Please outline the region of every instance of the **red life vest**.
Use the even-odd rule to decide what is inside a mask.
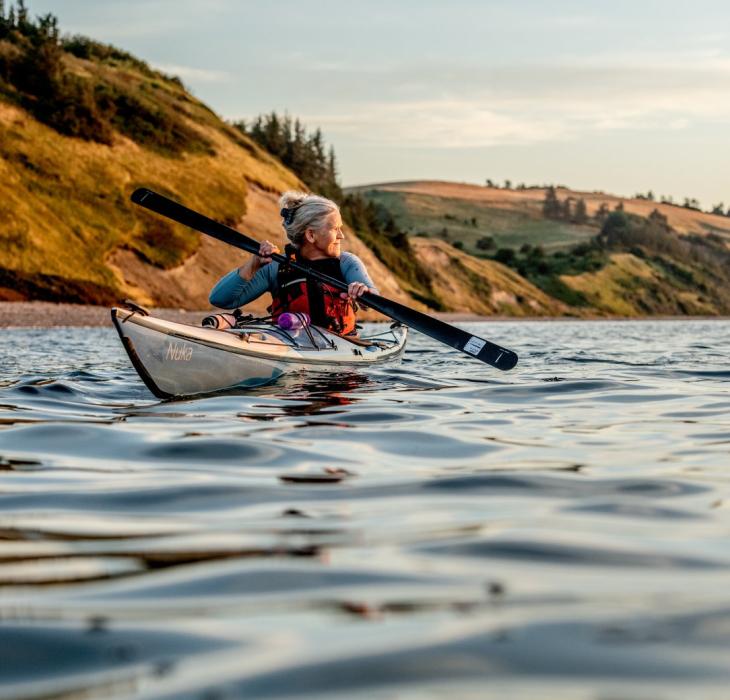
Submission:
[[[327,329],[342,336],[356,332],[356,307],[350,298],[342,299],[340,290],[327,284],[314,280],[285,264],[280,264],[277,273],[277,291],[272,294],[273,300],[270,309],[274,323],[283,312],[308,314],[313,324]],[[341,271],[339,259],[335,258],[301,261],[313,269],[346,283]],[[286,252],[288,257],[299,262],[296,252],[291,246],[286,246]]]

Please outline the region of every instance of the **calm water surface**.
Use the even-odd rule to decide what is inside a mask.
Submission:
[[[365,371],[295,376],[256,391],[175,402],[155,401],[134,373],[112,329],[3,330],[0,343],[0,697],[301,698],[683,698],[730,697],[730,322],[568,322],[471,324],[466,327],[520,353],[518,369],[504,375],[415,333],[401,362]]]

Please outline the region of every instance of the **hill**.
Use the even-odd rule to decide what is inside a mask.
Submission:
[[[389,207],[397,223],[413,236],[444,242],[484,260],[500,261],[519,273],[522,280],[537,286],[571,313],[628,316],[661,314],[724,315],[730,313],[730,218],[691,209],[639,199],[626,199],[603,193],[554,188],[550,194],[556,198],[558,212],[570,210],[571,215],[546,217],[547,188],[508,189],[437,181],[418,181],[376,184],[349,189],[370,201]],[[576,223],[575,206],[580,200],[585,206],[580,223]]]
[[[198,234],[145,213],[128,202],[135,187],[146,186],[174,196],[222,221],[235,225],[245,213],[249,186],[275,191],[302,185],[291,172],[216,116],[209,108],[189,94],[178,80],[150,69],[146,64],[120,51],[78,37],[64,46],[55,31],[41,23],[0,35],[0,297],[109,303],[129,293],[149,303],[205,304],[196,290],[172,293],[129,283],[124,252],[160,270],[173,270],[196,255],[208,260],[214,276],[230,266],[231,251],[202,242]]]
[[[375,184],[348,188],[348,192],[358,192],[371,200],[384,204],[393,214],[398,224],[411,233],[439,237],[450,242],[461,241],[467,251],[478,253],[476,242],[483,236],[492,236],[496,246],[519,248],[522,244],[540,245],[547,251],[564,250],[575,244],[586,241],[597,234],[597,225],[577,225],[569,222],[546,219],[542,212],[547,188],[508,189],[442,181],[409,181]],[[641,199],[625,198],[600,192],[585,192],[559,187],[554,189],[560,200],[584,200],[588,217],[594,217],[602,206],[612,211],[621,203],[626,212],[646,217],[655,209],[667,218],[668,223],[678,234],[719,235],[730,244],[730,217],[715,215],[678,206]]]
[[[467,254],[440,240],[416,237],[412,241],[414,251],[421,264],[431,271],[431,286],[437,298],[448,300],[448,309],[454,311],[467,311],[484,316],[499,315],[518,317],[533,316],[557,316],[571,313],[570,309],[564,304],[544,293],[508,267],[491,261],[481,260]]]

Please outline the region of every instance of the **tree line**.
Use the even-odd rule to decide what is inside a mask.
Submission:
[[[591,218],[587,214],[586,205],[582,198],[569,197],[561,202],[557,196],[557,192],[555,186],[549,186],[546,190],[543,206],[543,215],[547,218],[568,221],[572,223],[588,223]],[[675,203],[671,197],[660,196],[659,203],[675,206],[702,212],[699,203],[696,199],[685,198],[684,203],[680,205]],[[602,225],[610,212],[607,203],[601,203],[592,218],[595,223]],[[730,208],[725,211],[723,202],[715,205],[707,212],[714,215],[730,217]],[[639,192],[632,198],[652,202],[657,201],[651,189],[645,194]],[[623,204],[619,203],[616,208],[623,209]]]
[[[692,210],[697,211],[703,211],[699,200],[695,198],[684,197],[682,204],[675,202],[672,196],[661,195],[657,198],[651,189],[646,193],[638,193],[634,194],[633,198],[652,202],[657,201],[660,203]],[[556,191],[558,188],[569,189],[564,185],[527,185],[521,182],[513,188],[511,180],[506,179],[502,186],[498,182],[488,178],[485,182],[485,186],[490,188],[523,191],[534,189],[543,189]],[[730,206],[726,209],[723,202],[720,202],[704,212],[715,215],[730,217]],[[563,215],[562,219],[571,220],[570,218],[566,219]],[[548,218],[557,218],[554,215]]]
[[[275,112],[257,117],[249,124],[242,120],[234,122],[233,126],[251,138],[269,153],[275,156],[288,168],[297,174],[311,190],[336,201],[342,200],[343,195],[342,189],[338,182],[336,159],[333,147],[326,148],[321,128],[309,134],[298,118],[293,119],[288,115],[281,117]]]
[[[557,192],[554,186],[549,186],[546,191],[542,208],[544,216],[550,219],[568,221],[572,223],[581,225],[588,223],[589,219],[585,202],[582,198],[568,197],[561,202],[557,196]],[[596,215],[596,220],[599,221],[604,214],[603,210],[599,210]]]

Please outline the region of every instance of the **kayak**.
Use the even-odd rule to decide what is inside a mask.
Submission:
[[[408,328],[396,323],[365,336],[344,337],[315,326],[294,330],[286,330],[265,321],[255,320],[239,328],[220,329],[177,323],[153,317],[139,307],[135,310],[112,308],[111,317],[133,366],[150,391],[159,398],[173,398],[233,389],[250,388],[267,384],[287,373],[306,369],[325,370],[371,365],[394,359],[404,350]]]

